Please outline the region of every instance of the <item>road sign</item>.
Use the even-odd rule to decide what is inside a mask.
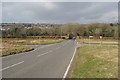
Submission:
[[[93,36],[89,36],[89,38],[93,38]]]
[[[102,39],[102,36],[100,36],[100,39]]]

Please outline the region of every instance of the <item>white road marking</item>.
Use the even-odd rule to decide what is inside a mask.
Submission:
[[[1,71],[5,70],[18,65],[23,63],[25,61],[22,61],[20,62],[7,67],[0,70]]]
[[[51,46],[55,45],[57,44],[52,44],[48,45],[45,45],[41,47],[39,47],[29,52],[32,52],[38,49],[40,49]],[[23,54],[13,54],[15,55],[11,55],[3,57],[1,58],[3,59],[9,57],[15,56],[18,55],[25,55]],[[25,53],[30,53],[28,52],[22,52]]]
[[[69,42],[71,41],[67,41],[63,46],[62,44],[62,48],[64,46]]]
[[[45,55],[53,51],[51,50],[42,54],[38,55],[38,57]],[[61,47],[66,45],[69,41],[68,40],[65,44],[56,48],[57,49],[61,48]],[[42,46],[41,48],[43,48]],[[55,45],[55,44],[54,43],[54,45]]]
[[[58,49],[62,47],[60,47],[55,48]]]
[[[47,52],[39,55],[37,56],[39,57],[49,53],[53,51],[51,50]]]
[[[71,65],[75,55],[77,47],[76,49],[76,45],[75,47],[74,54],[73,55],[67,68],[63,76],[63,79],[61,80],[65,80],[65,79],[67,75]]]
[[[40,49],[51,46],[55,45],[57,44],[48,44],[50,45],[45,45],[41,47],[36,48],[35,50]]]
[[[38,57],[45,55],[53,51],[51,50],[42,54],[38,55]],[[68,40],[65,44],[60,47],[60,46],[55,49],[58,49],[66,45],[69,41]],[[55,45],[55,44],[54,43],[54,45]],[[42,48],[42,47],[41,46],[41,48]]]
[[[48,54],[49,53],[53,51],[51,50],[42,54],[38,55],[38,57]],[[61,48],[61,47],[66,45],[69,41],[68,40],[65,44],[60,47],[60,46],[55,49],[57,49]],[[52,44],[55,45],[57,44]],[[49,46],[49,45],[48,44],[48,46]],[[42,48],[42,47],[41,46],[41,48]]]

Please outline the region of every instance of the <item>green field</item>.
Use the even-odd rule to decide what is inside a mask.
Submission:
[[[109,46],[111,45],[93,45],[89,46],[83,46],[77,49],[76,55],[73,65],[72,70],[70,76],[70,78],[117,78],[118,76],[118,46],[113,45]]]

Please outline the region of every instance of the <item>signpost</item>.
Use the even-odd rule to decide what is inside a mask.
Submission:
[[[90,38],[93,38],[93,36],[89,36],[89,46],[90,44]]]
[[[102,38],[104,37],[100,36],[101,43],[102,45]]]

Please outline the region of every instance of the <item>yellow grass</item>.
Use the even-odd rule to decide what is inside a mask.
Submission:
[[[16,45],[7,43],[2,43],[2,48],[1,46],[2,50],[2,56],[12,55],[13,54],[17,54],[23,52],[25,52],[33,50],[33,48],[25,46],[20,45]]]
[[[29,45],[44,45],[58,43],[63,41],[63,39],[45,39],[31,38],[3,38],[1,44],[0,42],[1,47],[0,45],[0,51],[2,51],[2,55],[0,56],[5,56],[13,54],[16,54],[29,51],[33,50],[34,49],[28,46],[23,46],[25,45],[29,44],[27,45],[31,44]]]
[[[90,46],[83,46],[77,49],[76,57],[75,58],[75,62],[73,66],[72,72],[70,76],[70,78],[118,78],[118,46],[116,45],[92,45]]]
[[[47,44],[51,44],[61,42],[64,40],[62,39],[45,39],[31,38],[7,38],[3,39],[3,42],[6,42],[12,44],[27,44],[36,45]]]
[[[99,39],[77,39],[78,42],[83,43],[102,43],[105,44],[103,43],[112,44],[118,44],[118,40],[111,40]]]

